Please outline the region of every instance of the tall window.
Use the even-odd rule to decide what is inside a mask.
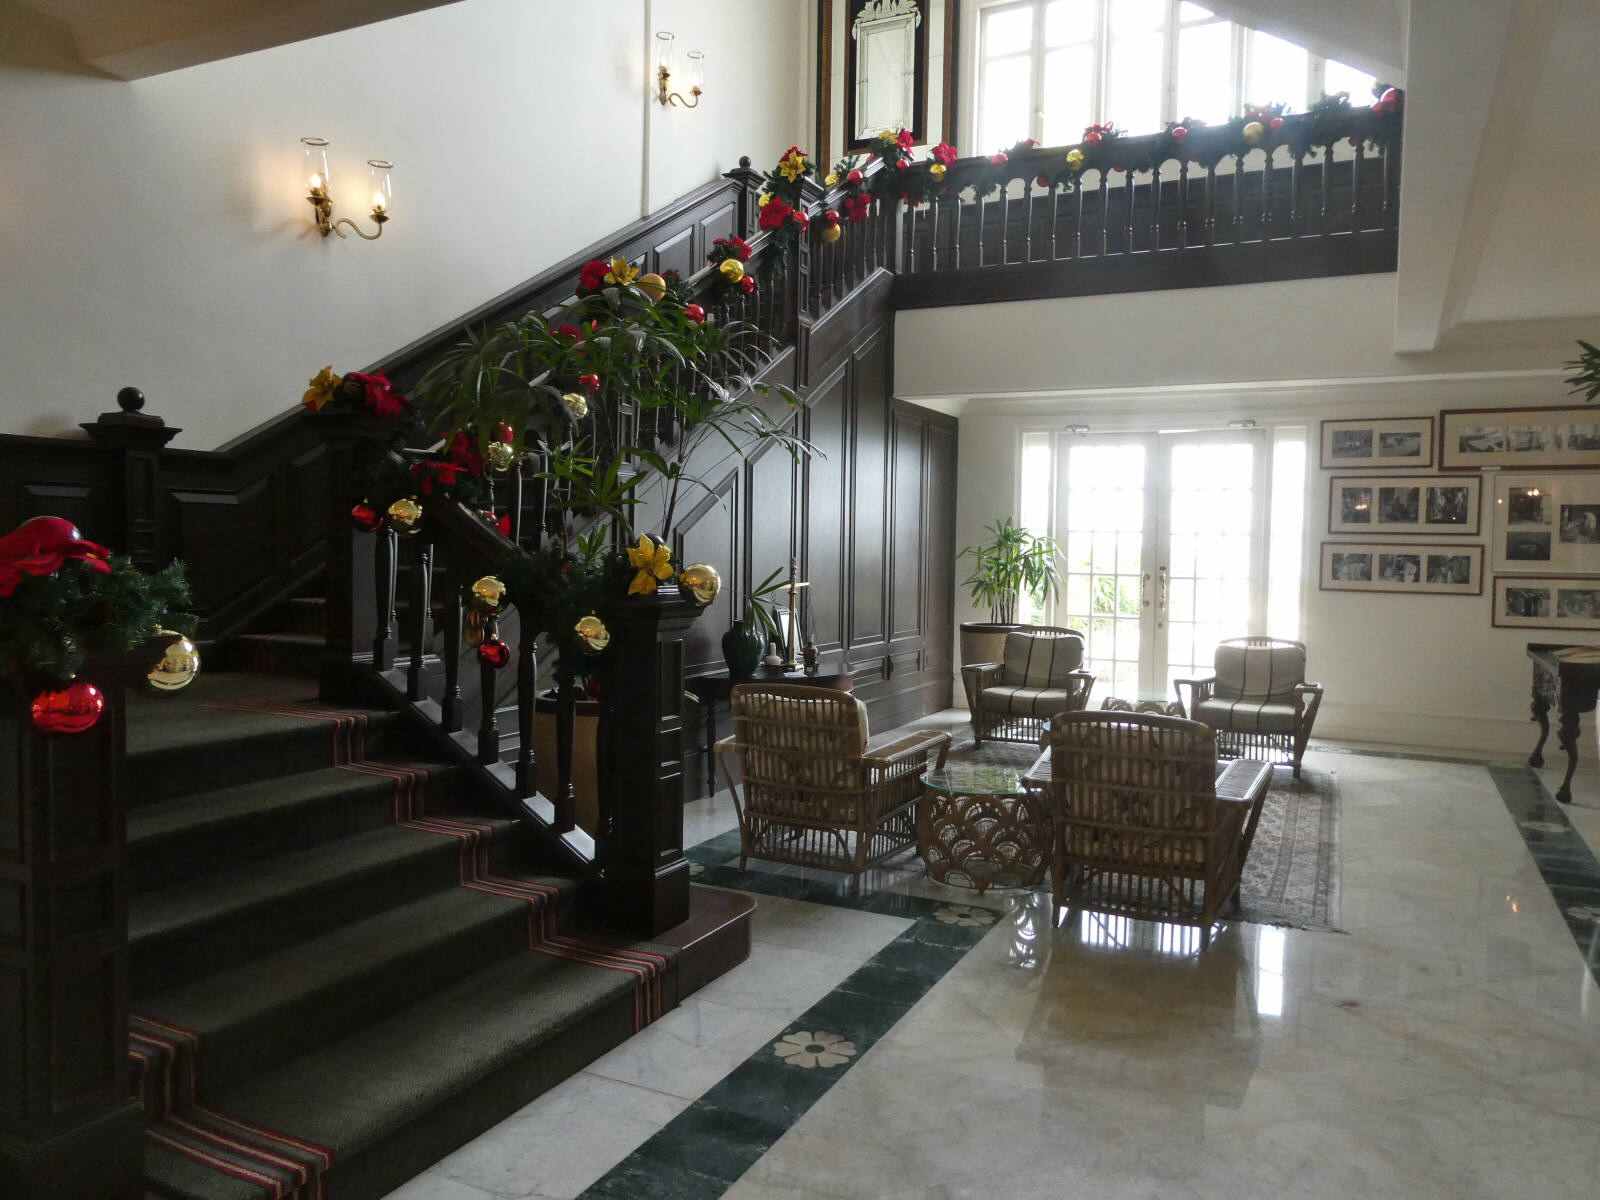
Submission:
[[[1369,92],[1374,79],[1345,64],[1313,56],[1303,48],[1266,33],[1236,25],[1187,0],[980,0],[977,10],[973,152],[989,153],[1031,136],[1050,146],[1075,142],[1087,124],[1112,120],[1131,134],[1156,132],[1165,121],[1191,118],[1217,124],[1239,114],[1246,104],[1285,103],[1298,112],[1323,93],[1348,91],[1358,104]]]

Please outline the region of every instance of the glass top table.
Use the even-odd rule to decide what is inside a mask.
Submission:
[[[990,887],[1024,888],[1036,886],[1045,874],[1048,822],[1045,796],[1026,782],[1025,776],[1050,773],[1047,753],[1030,765],[954,762],[925,776],[925,793],[916,810],[917,845],[930,877],[938,882],[985,891]]]

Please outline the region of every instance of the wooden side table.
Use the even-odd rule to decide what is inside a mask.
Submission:
[[[1533,668],[1531,718],[1540,726],[1540,736],[1528,761],[1532,767],[1544,765],[1542,751],[1549,734],[1548,712],[1554,707],[1558,716],[1558,744],[1567,754],[1567,770],[1555,798],[1562,803],[1571,803],[1570,783],[1577,765],[1577,745],[1581,713],[1595,710],[1600,692],[1600,647],[1529,643],[1526,648]]]

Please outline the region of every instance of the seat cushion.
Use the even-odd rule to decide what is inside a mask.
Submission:
[[[979,702],[981,708],[986,711],[1018,716],[1046,718],[1067,710],[1069,702],[1069,693],[1066,689],[997,685],[982,690]]]
[[[1075,634],[1033,634],[1013,631],[1005,637],[1000,683],[1013,687],[1062,689],[1067,687],[1070,674],[1082,665],[1084,650],[1083,639]]]
[[[1291,733],[1295,732],[1296,708],[1295,704],[1261,700],[1229,700],[1214,697],[1200,702],[1190,716],[1213,729],[1247,733]]]
[[[1292,700],[1295,687],[1305,680],[1306,654],[1303,646],[1287,643],[1277,645],[1255,646],[1224,643],[1217,648],[1214,661],[1216,681],[1214,694],[1223,698],[1272,701],[1279,703]]]

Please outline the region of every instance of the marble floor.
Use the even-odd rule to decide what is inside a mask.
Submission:
[[[397,1191],[388,1200],[565,1200],[572,1197],[932,1197],[1252,1198],[1569,1197],[1592,1194],[1600,1175],[1600,867],[1600,773],[1580,772],[1573,806],[1559,811],[1528,770],[1445,752],[1430,758],[1325,745],[1307,755],[1309,767],[1336,777],[1343,805],[1341,934],[1235,923],[1202,955],[1186,931],[1088,916],[1052,930],[1046,902],[1022,892],[975,894],[929,883],[911,863],[882,873],[853,900],[833,877],[789,869],[751,871],[757,902],[752,957],[625,1044]],[[687,832],[703,882],[727,879],[732,808],[725,792],[688,805]]]

